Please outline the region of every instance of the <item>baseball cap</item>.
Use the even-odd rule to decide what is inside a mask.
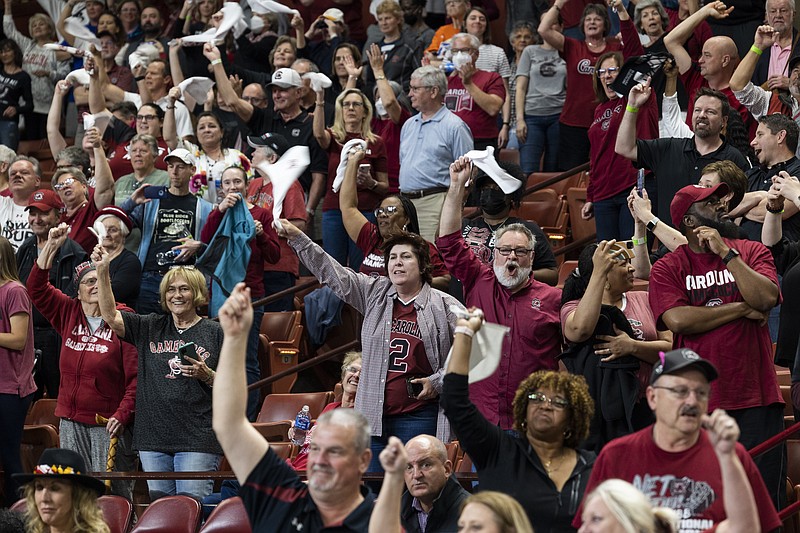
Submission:
[[[110,205],[99,210],[94,220],[96,221],[99,218],[104,215],[108,215],[113,216],[121,220],[130,232],[133,228],[133,224],[131,220],[125,212],[120,208],[116,206]]]
[[[679,227],[683,217],[691,206],[693,204],[703,200],[715,194],[722,196],[728,194],[729,188],[726,183],[721,182],[715,186],[710,188],[697,185],[691,185],[684,187],[677,192],[671,202],[670,208],[670,212],[673,224],[675,228]]]
[[[800,61],[800,56],[795,56],[790,59],[788,69],[788,73],[791,74],[791,72]]]
[[[344,18],[344,14],[340,9],[336,8],[328,8],[322,15],[322,17],[335,22],[343,22]]]
[[[290,68],[278,68],[272,75],[271,82],[266,86],[277,86],[282,88],[297,87],[302,87],[303,83],[299,74],[294,70]]]
[[[59,196],[56,192],[50,189],[39,189],[34,192],[28,205],[24,210],[28,210],[31,208],[35,208],[41,211],[49,211],[53,209],[61,209],[63,206]]]
[[[278,156],[282,156],[290,147],[285,137],[279,134],[267,132],[260,136],[248,136],[247,141],[250,146],[254,148],[257,148],[265,146],[273,150]]]
[[[695,352],[687,347],[660,353],[661,361],[654,366],[650,379],[651,386],[663,375],[674,374],[681,370],[692,367],[704,374],[709,383],[718,377],[718,372],[714,365],[708,361],[702,358]]]
[[[182,148],[178,148],[168,153],[165,157],[165,162],[171,158],[176,158],[180,160],[186,164],[192,165],[196,165],[196,161],[194,157],[188,150]]]

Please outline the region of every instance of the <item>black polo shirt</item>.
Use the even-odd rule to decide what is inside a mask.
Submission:
[[[320,147],[313,134],[313,115],[305,111],[301,111],[299,115],[285,123],[280,114],[269,108],[264,109],[253,107],[253,114],[247,124],[253,135],[258,136],[268,132],[281,134],[285,137],[290,147],[299,146],[308,146],[310,154],[310,165],[301,175],[299,180],[306,193],[309,191],[312,179],[311,173],[319,173],[327,175],[328,165],[327,155]]]
[[[798,176],[800,172],[800,160],[793,156],[788,160],[766,169],[762,166],[754,167],[747,172],[748,184],[747,192],[768,191],[772,184],[772,177],[784,170],[791,176]],[[783,235],[790,241],[800,240],[800,216],[796,214],[782,222]],[[750,240],[761,242],[761,233],[763,224],[744,218],[741,223],[740,228],[745,237]]]
[[[681,187],[697,183],[705,166],[716,161],[730,160],[745,172],[751,167],[739,150],[725,142],[716,151],[703,155],[699,154],[695,148],[694,138],[665,138],[650,140],[636,140],[638,153],[636,166],[654,171],[656,199],[653,203],[655,213],[662,221],[672,225],[670,214],[670,202]],[[648,186],[648,193],[652,198],[651,186]]]
[[[270,449],[252,471],[239,492],[254,532],[278,532],[309,533],[315,532],[348,533],[362,533],[368,531],[370,518],[374,505],[374,496],[368,487],[362,485],[360,490],[364,500],[339,524],[325,527],[316,505],[309,492],[308,485],[302,482],[294,470],[282,460]]]

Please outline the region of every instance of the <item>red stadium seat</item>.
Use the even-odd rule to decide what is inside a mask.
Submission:
[[[195,533],[199,525],[201,516],[201,504],[192,497],[181,495],[163,497],[155,501],[146,509],[130,533]]]
[[[123,497],[115,495],[105,495],[98,498],[98,504],[102,511],[106,523],[109,526],[111,533],[127,533],[131,525],[133,514],[133,506],[131,502]]]
[[[211,514],[206,522],[201,529],[199,533],[252,533],[252,529],[244,507],[240,497],[234,497],[222,501]]]

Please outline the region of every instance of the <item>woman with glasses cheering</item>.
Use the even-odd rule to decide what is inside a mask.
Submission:
[[[570,525],[582,499],[595,459],[595,453],[577,449],[587,436],[595,406],[583,377],[563,372],[539,371],[533,373],[520,383],[513,400],[514,432],[507,432],[486,420],[469,398],[468,377],[473,336],[481,327],[483,320],[482,313],[474,311],[469,319],[460,318],[456,324],[452,354],[445,374],[441,403],[461,446],[477,470],[481,491],[492,490],[513,496],[523,507],[537,533],[573,531]]]
[[[132,450],[132,431],[137,383],[137,352],[134,346],[122,341],[101,317],[97,283],[98,277],[94,263],[84,262],[75,268],[75,279],[78,293],[76,298],[68,297],[50,283],[49,271],[59,250],[68,237],[68,227],[64,223],[51,230],[26,283],[33,303],[50,322],[63,340],[60,352],[60,385],[55,414],[60,417],[60,446],[78,452],[85,460],[90,471],[105,471],[110,438],[118,437],[115,467],[116,471],[129,471],[135,468],[136,458]],[[112,493],[131,499],[133,482],[120,480],[112,482]],[[96,415],[100,415],[109,421],[104,424],[97,424]]]
[[[354,139],[360,139],[367,142],[366,161],[359,169],[357,184],[358,209],[367,219],[372,219],[372,212],[387,193],[389,186],[386,149],[383,140],[372,132],[370,124],[373,116],[372,105],[363,93],[357,89],[346,89],[336,98],[334,123],[331,128],[325,128],[324,113],[314,113],[313,130],[314,136],[322,149],[328,152],[328,172],[323,205],[322,234],[324,250],[342,264],[357,270],[363,259],[362,253],[348,237],[343,221],[338,194],[332,191],[333,183],[340,165],[341,153],[345,144]],[[324,106],[325,91],[320,89],[317,93],[317,109],[321,111]]]
[[[419,227],[415,208],[412,202],[401,195],[392,195],[385,197],[374,211],[375,223],[366,217],[358,208],[357,185],[357,171],[367,154],[362,150],[358,150],[350,155],[345,171],[345,175],[339,195],[339,202],[343,223],[347,234],[363,254],[364,259],[359,268],[359,272],[375,276],[386,276],[386,271],[382,244],[389,239],[404,232],[419,234]],[[434,244],[427,241],[432,269],[432,287],[447,291],[450,281],[450,276],[439,253]]]

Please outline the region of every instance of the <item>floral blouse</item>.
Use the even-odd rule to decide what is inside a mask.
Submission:
[[[222,148],[223,158],[217,161],[206,155],[202,148],[186,140],[181,140],[178,144],[178,148],[183,148],[192,153],[196,160],[196,172],[190,181],[189,188],[191,193],[212,203],[217,206],[224,197],[221,188],[221,175],[228,168],[234,166],[242,168],[246,173],[249,181],[253,176],[250,160],[240,151],[232,148]]]

